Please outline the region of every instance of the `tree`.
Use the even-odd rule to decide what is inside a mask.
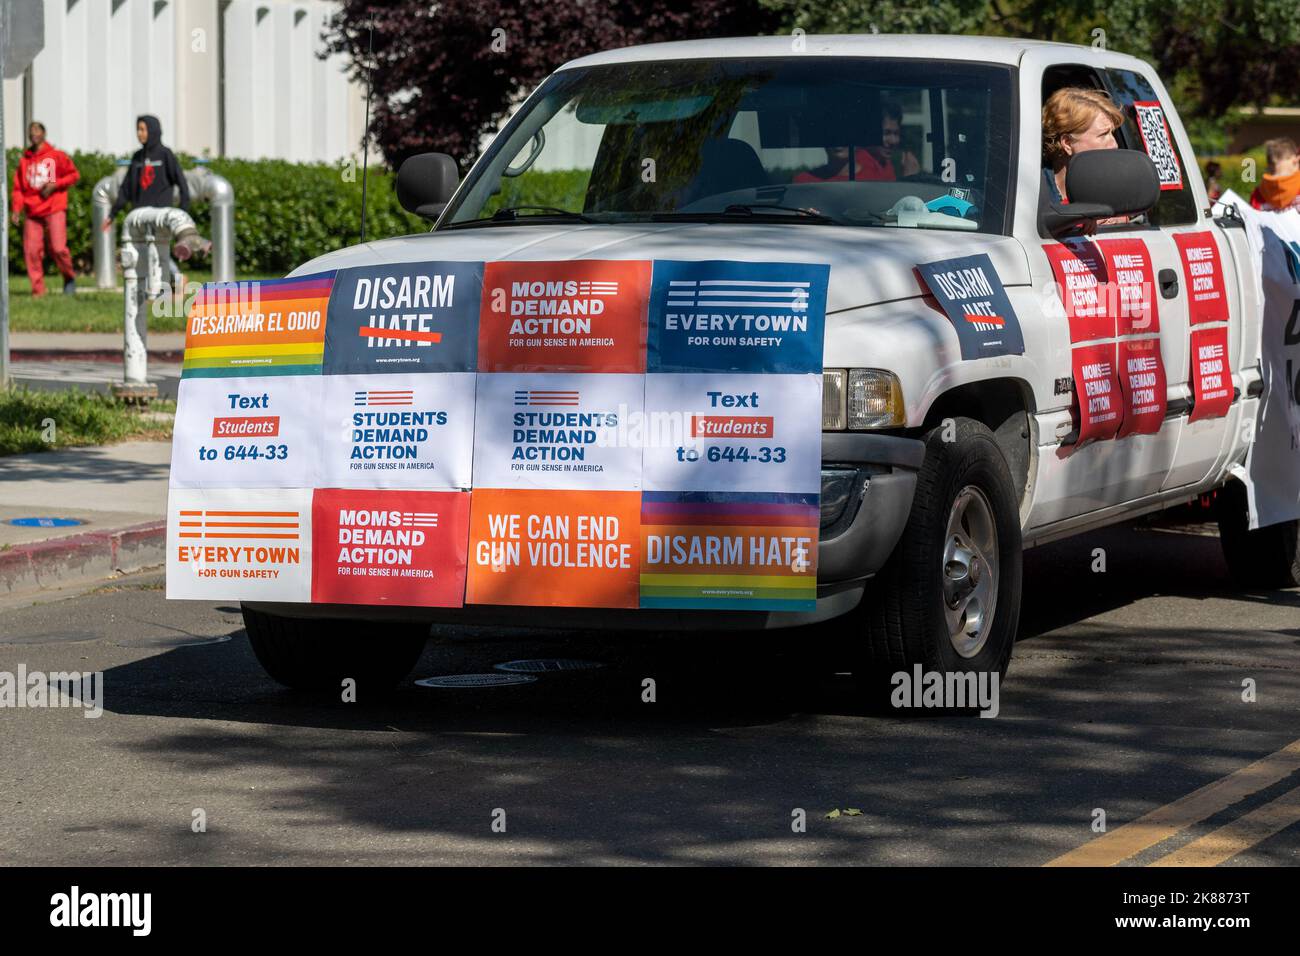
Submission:
[[[800,27],[810,32],[952,33],[1012,36],[1092,45],[1097,28],[1105,31],[1106,48],[1138,56],[1156,66],[1183,114],[1217,118],[1236,107],[1261,106],[1300,99],[1300,4],[1293,0],[965,0],[943,0],[927,5],[895,0],[761,0],[764,6],[780,15],[787,28]]]
[[[1163,73],[1182,77],[1195,97],[1194,110],[1200,116],[1219,117],[1234,107],[1294,104],[1300,97],[1300,4],[1293,0],[1186,0],[1166,8],[1148,0],[1129,0],[1128,4],[1147,26],[1152,60]]]
[[[466,164],[475,158],[483,135],[493,132],[520,98],[563,62],[591,53],[640,43],[768,32],[779,22],[779,13],[760,8],[757,0],[622,0],[616,4],[583,0],[443,0],[439,2],[344,0],[327,27],[324,39],[327,53],[343,53],[351,60],[350,77],[364,84],[368,59],[373,65],[372,134],[391,166],[414,153],[432,150],[447,152]],[[367,52],[373,22],[373,56]]]

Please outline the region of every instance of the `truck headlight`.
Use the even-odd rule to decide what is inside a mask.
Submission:
[[[901,426],[907,423],[901,385],[894,374],[884,369],[826,369],[823,374],[822,430],[860,430]]]

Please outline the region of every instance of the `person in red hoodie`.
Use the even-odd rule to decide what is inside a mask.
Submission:
[[[42,123],[34,122],[29,125],[29,146],[22,154],[14,177],[12,197],[13,221],[16,226],[26,213],[23,235],[24,257],[33,296],[44,296],[44,255],[47,246],[64,281],[64,294],[75,294],[75,275],[66,240],[67,190],[79,180],[79,172],[67,154],[46,142],[46,129]]]
[[[1290,209],[1300,210],[1300,153],[1294,140],[1286,137],[1268,140],[1265,144],[1268,171],[1250,197],[1251,207],[1265,211],[1284,211]]]

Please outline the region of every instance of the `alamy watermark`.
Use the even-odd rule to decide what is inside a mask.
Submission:
[[[0,671],[0,708],[52,708],[79,707],[84,709],[83,717],[98,718],[103,714],[103,672],[57,672],[28,671],[25,664],[20,664],[16,672]]]
[[[51,898],[50,926],[61,928],[96,927],[130,928],[134,937],[148,936],[151,931],[151,914],[152,894],[147,892],[99,893],[83,892],[74,884],[67,893],[56,893]]]
[[[915,664],[911,671],[898,671],[891,675],[891,705],[895,708],[922,708],[952,710],[979,709],[981,718],[995,718],[999,712],[1000,675],[996,672],[980,671],[925,671],[920,664]]]

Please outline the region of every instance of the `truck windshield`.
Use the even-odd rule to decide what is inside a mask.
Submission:
[[[1012,68],[952,61],[818,57],[811,54],[786,58],[648,61],[566,70],[551,76],[497,137],[440,223],[440,228],[511,225],[527,222],[747,222],[1003,232],[1012,155]]]

